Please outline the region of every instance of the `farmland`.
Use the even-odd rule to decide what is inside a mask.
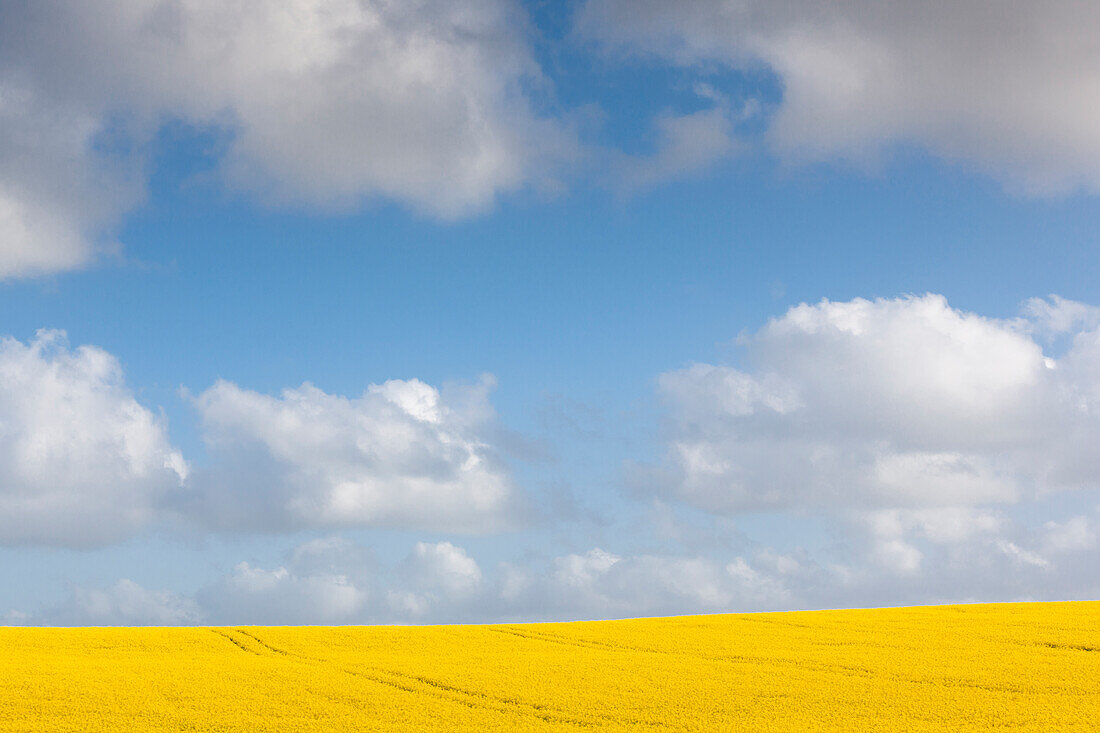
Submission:
[[[704,616],[550,624],[407,627],[82,628],[0,628],[0,729],[7,731],[141,730],[145,731],[544,730],[991,730],[1095,730],[1100,713],[1100,602],[1003,604]]]

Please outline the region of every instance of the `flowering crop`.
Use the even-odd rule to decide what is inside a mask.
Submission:
[[[651,730],[911,731],[926,730],[1096,730],[1100,719],[1100,603],[1005,604],[703,616],[575,623],[416,627],[317,627],[0,629],[0,731],[200,731]]]

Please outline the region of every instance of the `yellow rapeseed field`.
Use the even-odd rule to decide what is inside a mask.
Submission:
[[[579,623],[417,627],[321,627],[0,629],[0,729],[7,731],[288,731],[569,730],[816,731],[1100,730],[1100,602],[1007,604],[703,616]]]

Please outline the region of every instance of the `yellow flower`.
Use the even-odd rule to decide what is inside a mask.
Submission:
[[[418,627],[321,627],[0,629],[0,731],[332,731],[531,730],[834,731],[1095,730],[1100,718],[1100,602],[1006,604],[702,616],[580,623]]]

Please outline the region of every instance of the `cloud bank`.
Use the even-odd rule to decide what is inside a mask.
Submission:
[[[107,587],[73,587],[67,600],[54,608],[11,610],[5,623],[406,623],[538,620],[984,600],[1083,598],[1099,594],[1100,505],[1095,498],[1100,479],[1100,308],[1052,296],[1025,302],[1017,318],[990,318],[951,307],[941,295],[798,305],[741,338],[738,365],[695,364],[660,376],[659,385],[668,407],[666,460],[633,469],[636,493],[618,519],[560,521],[549,544],[519,534],[492,549],[493,563],[466,549],[462,534],[499,532],[515,526],[521,494],[487,437],[495,418],[489,399],[491,378],[472,386],[439,389],[414,379],[371,385],[357,398],[330,394],[308,384],[271,397],[222,381],[190,399],[210,451],[206,461],[191,468],[171,445],[161,419],[134,399],[113,356],[91,346],[70,349],[59,332],[41,332],[29,345],[9,338],[0,342],[0,534],[4,544],[90,548],[114,542],[168,519],[184,517],[199,531],[231,538],[257,531],[282,534],[377,529],[422,533],[403,559],[377,562],[369,540],[327,536],[301,541],[277,564],[243,556],[218,579],[189,593],[145,589],[127,578]],[[661,509],[640,520],[649,501]]]
[[[0,617],[0,623],[65,625],[322,624],[515,622],[978,601],[1088,599],[1100,592],[1100,572],[1094,558],[1100,535],[1100,510],[1026,530],[1001,518],[927,513],[923,515],[883,514],[868,518],[863,529],[852,527],[852,536],[864,543],[840,561],[831,561],[800,549],[785,553],[762,545],[728,553],[683,553],[670,547],[661,553],[615,553],[599,547],[545,558],[518,558],[486,567],[462,547],[448,542],[415,542],[405,558],[386,568],[375,561],[368,547],[335,535],[297,545],[281,564],[267,569],[243,560],[221,578],[190,595],[146,589],[127,579],[106,588],[73,588],[63,603],[37,612],[11,611]]]

